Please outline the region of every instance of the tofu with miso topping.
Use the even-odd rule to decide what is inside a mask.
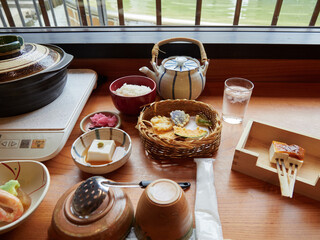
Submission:
[[[114,153],[116,146],[114,140],[103,140],[95,139],[90,146],[87,155],[87,162],[90,163],[96,163],[101,162],[101,164],[110,162],[112,161],[112,157]]]
[[[283,160],[286,168],[288,169],[291,163],[298,166],[298,169],[302,166],[304,157],[305,150],[301,147],[297,145],[288,145],[288,144],[276,141],[272,141],[272,143],[269,150],[269,161],[276,164],[277,161],[279,161]]]

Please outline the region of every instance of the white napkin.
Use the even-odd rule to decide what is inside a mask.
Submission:
[[[208,158],[195,158],[194,160],[197,165],[197,176],[196,189],[195,212],[196,235],[196,239],[201,240],[223,240],[222,228],[219,216],[218,209],[216,193],[214,184],[213,163],[214,159]]]

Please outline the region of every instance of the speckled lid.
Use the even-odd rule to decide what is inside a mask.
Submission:
[[[52,48],[48,46],[31,43],[24,43],[24,40],[20,36],[10,35],[6,35],[4,36],[0,36],[0,82],[6,82],[19,79],[33,75],[41,72],[57,64],[61,60],[61,56],[59,52]]]

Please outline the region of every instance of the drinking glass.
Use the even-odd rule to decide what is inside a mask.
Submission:
[[[254,85],[252,82],[247,79],[237,77],[233,77],[226,80],[224,84],[223,109],[222,107],[222,118],[225,122],[233,124],[238,124],[242,122],[251,96]]]

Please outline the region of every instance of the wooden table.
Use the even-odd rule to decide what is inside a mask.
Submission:
[[[235,147],[248,120],[253,119],[320,138],[320,83],[274,83],[260,82],[255,85],[254,93],[249,105],[243,124],[237,125],[231,125],[223,122],[222,137],[220,148],[215,156],[216,160],[214,164],[215,184],[218,200],[219,212],[225,239],[320,239],[320,202],[295,194],[292,199],[281,197],[280,188],[270,184],[231,170]],[[44,163],[49,170],[51,177],[51,183],[48,193],[39,207],[27,221],[13,231],[0,235],[0,239],[47,239],[47,230],[50,225],[52,212],[57,201],[64,192],[75,184],[91,176],[80,171],[74,164],[70,154],[70,149],[73,142],[81,133],[79,126],[80,120],[89,113],[101,110],[117,111],[112,103],[108,90],[109,81],[99,86],[93,93],[81,114],[65,146],[58,156]],[[156,161],[147,158],[135,127],[138,118],[122,115],[122,124],[121,128],[131,136],[133,144],[132,154],[128,162],[122,168],[104,176],[116,181],[128,181],[154,180],[160,178],[167,178],[177,181],[189,181],[193,185],[185,192],[189,203],[193,208],[195,203],[196,177],[196,165],[191,159],[180,165],[172,164],[161,165]],[[221,113],[223,82],[211,82],[207,83],[205,91],[198,100],[211,104]],[[134,205],[137,205],[142,189],[125,189]]]

